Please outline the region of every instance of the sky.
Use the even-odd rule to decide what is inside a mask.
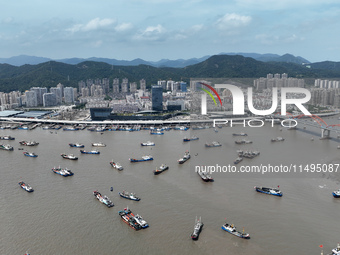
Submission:
[[[0,58],[22,55],[36,56],[57,59],[77,57],[81,58],[98,57],[131,60],[138,58],[150,61],[198,58],[208,55],[233,52],[254,53],[269,53],[282,55],[287,53],[302,57],[312,62],[328,61],[340,61],[340,0],[209,0],[81,0],[60,0],[56,1],[34,0],[20,0],[10,1],[0,0],[1,11],[0,22]]]

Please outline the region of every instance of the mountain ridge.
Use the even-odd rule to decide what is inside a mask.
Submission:
[[[139,80],[145,79],[148,87],[153,84],[157,84],[158,80],[170,80],[178,81],[182,80],[189,83],[191,78],[256,78],[265,77],[269,73],[287,73],[289,77],[296,78],[340,78],[340,62],[321,62],[313,64],[303,65],[294,63],[280,62],[262,62],[249,57],[245,57],[238,55],[215,55],[199,63],[182,68],[164,67],[156,67],[149,65],[141,64],[137,66],[120,66],[108,64],[103,62],[85,61],[78,64],[67,64],[55,61],[50,61],[35,65],[30,65],[14,66],[7,64],[0,64],[0,92],[8,92],[17,90],[24,91],[34,86],[41,87],[53,87],[60,83],[65,86],[77,87],[80,80],[103,78],[108,78],[112,81],[113,78],[128,78],[129,82],[135,82],[139,83]]]
[[[8,64],[16,66],[21,66],[27,64],[34,65],[50,61],[55,61],[75,65],[85,61],[105,62],[105,63],[113,65],[130,66],[137,66],[141,64],[149,65],[157,67],[174,67],[179,68],[184,67],[202,62],[213,55],[207,55],[199,58],[181,59],[172,60],[168,59],[162,59],[158,61],[148,61],[138,58],[131,60],[120,60],[108,58],[91,57],[89,58],[76,58],[52,59],[43,57],[39,57],[26,55],[20,55],[7,58],[0,58],[0,64]],[[301,57],[296,57],[291,54],[285,54],[281,56],[276,54],[266,53],[268,54],[250,53],[241,53],[243,52],[233,53],[220,53],[216,55],[241,55],[245,57],[250,57],[263,62],[268,62],[272,61],[279,62],[288,62],[301,64],[306,63],[310,63],[309,61]]]

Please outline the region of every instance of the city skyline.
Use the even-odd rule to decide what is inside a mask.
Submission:
[[[74,2],[59,1],[58,3],[45,3],[34,0],[29,2],[22,1],[3,3],[2,8],[4,14],[0,20],[0,45],[4,50],[0,57],[6,58],[22,54],[57,59],[77,57],[81,58],[100,57],[128,60],[139,58],[149,61],[156,61],[163,59],[199,58],[208,55],[214,55],[222,52],[269,53],[281,55],[288,53],[305,58],[312,62],[329,61],[340,61],[340,47],[337,43],[340,35],[336,33],[339,23],[340,4],[335,0],[318,1],[314,0],[275,2],[271,0],[264,0],[253,2],[248,0],[218,1],[213,2],[194,0],[184,2],[175,0],[153,0],[117,1],[113,2],[105,0],[99,4],[88,1]]]

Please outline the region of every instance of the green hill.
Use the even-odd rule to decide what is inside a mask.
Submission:
[[[86,61],[76,65],[72,65],[53,61],[49,61],[38,65],[24,65],[19,67],[6,64],[0,64],[0,92],[9,92],[15,90],[23,91],[35,86],[44,87],[53,87],[60,83],[66,86],[77,87],[80,80],[110,78],[111,84],[113,78],[128,78],[129,82],[138,82],[142,79],[147,80],[147,85],[156,84],[158,80],[167,80],[171,79],[177,81],[182,79],[189,82],[189,78],[254,78],[265,77],[269,73],[287,73],[289,77],[306,78],[340,78],[340,64],[337,62],[332,62],[325,64],[313,65],[311,69],[299,64],[283,62],[263,62],[238,55],[215,55],[200,63],[182,68],[173,68],[165,67],[159,68],[147,65],[131,66],[116,66],[101,62]]]

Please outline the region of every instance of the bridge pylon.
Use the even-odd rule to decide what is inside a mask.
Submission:
[[[330,139],[330,130],[328,129],[322,128],[321,131],[321,138],[319,139]]]

